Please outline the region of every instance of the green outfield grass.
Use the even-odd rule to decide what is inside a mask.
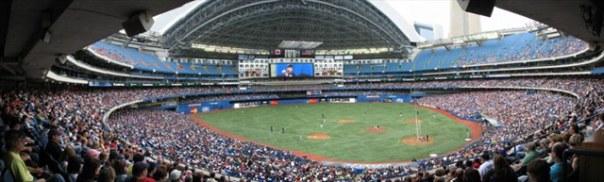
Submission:
[[[414,124],[415,114],[415,106],[409,104],[361,103],[359,104],[332,104],[272,106],[244,109],[240,109],[200,114],[201,118],[216,128],[245,137],[250,140],[282,148],[306,152],[341,161],[368,162],[383,162],[404,161],[416,158],[423,158],[432,153],[442,154],[462,147],[469,134],[468,128],[439,113],[419,107],[419,117],[422,122],[422,133],[429,135],[434,143],[423,145],[410,145],[401,143],[401,138],[415,136],[416,128]],[[324,140],[316,140],[307,138],[308,134],[322,132],[328,134],[331,138]],[[377,125],[385,130],[381,133],[371,133],[366,130]],[[321,129],[320,125],[323,121],[322,113],[327,121]],[[281,128],[286,128],[284,134],[281,133]],[[273,125],[273,133],[269,131]]]

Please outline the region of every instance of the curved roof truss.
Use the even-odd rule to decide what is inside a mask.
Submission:
[[[283,40],[302,41],[314,41],[323,43],[316,49],[338,49],[383,47],[399,49],[409,44],[409,40],[393,22],[369,2],[365,0],[263,0],[259,1],[249,0],[226,1],[210,0],[189,13],[186,17],[178,21],[164,33],[164,44],[171,48],[189,48],[191,43],[198,43],[234,47],[259,49],[276,49]]]

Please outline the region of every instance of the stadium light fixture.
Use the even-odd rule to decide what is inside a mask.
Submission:
[[[51,39],[52,35],[51,32],[47,31],[44,33],[44,35],[42,39],[43,42],[47,44],[50,44]]]
[[[301,41],[287,40],[283,40],[279,45],[278,47],[280,48],[287,49],[313,49],[323,44],[323,42],[317,41]]]

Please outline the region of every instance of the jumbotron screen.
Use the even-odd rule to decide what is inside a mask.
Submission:
[[[288,78],[301,77],[313,77],[314,73],[314,67],[312,63],[276,63],[270,65],[270,77],[284,77]]]

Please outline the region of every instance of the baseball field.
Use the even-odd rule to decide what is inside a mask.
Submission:
[[[470,136],[470,129],[459,120],[427,108],[418,107],[409,104],[379,103],[360,103],[358,104],[328,104],[268,106],[244,109],[237,109],[206,113],[201,113],[194,117],[197,121],[223,134],[258,143],[296,152],[301,155],[306,155],[314,159],[347,162],[368,163],[399,162],[428,157],[431,153],[442,154],[461,148]],[[421,123],[420,133],[422,137],[417,139],[417,123]],[[416,122],[416,109],[418,114]]]

